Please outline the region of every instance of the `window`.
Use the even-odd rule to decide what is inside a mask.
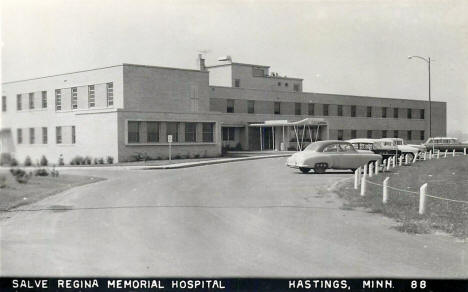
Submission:
[[[47,91],[42,91],[41,96],[42,94],[42,108],[47,108]]]
[[[328,104],[324,104],[323,107],[323,116],[328,116],[329,114],[329,106]]]
[[[281,86],[281,82],[278,82],[277,85],[280,86]]]
[[[398,108],[394,108],[393,111],[393,118],[397,118],[396,119],[399,117],[398,112]]]
[[[254,66],[253,71],[253,76],[256,77],[261,77],[265,76],[265,74],[264,69],[260,68],[255,68]]]
[[[226,112],[229,113],[234,113],[234,100],[232,99],[228,99],[227,101],[227,105]]]
[[[23,140],[22,133],[22,129],[17,129],[17,142],[18,144],[22,144]]]
[[[35,142],[35,130],[34,128],[30,128],[29,131],[29,142],[30,144],[34,144]]]
[[[352,146],[353,145],[345,144],[339,144],[338,151],[341,152],[354,152],[354,150]]]
[[[56,144],[61,144],[62,142],[62,128],[60,127],[56,127]]]
[[[413,109],[409,108],[407,110],[407,117],[408,119],[412,119],[412,110]]]
[[[372,130],[367,130],[367,138],[372,138]]]
[[[140,141],[139,128],[140,130],[140,122],[136,121],[129,121],[128,124],[128,143],[139,143]]]
[[[150,143],[154,143],[159,142],[159,123],[157,122],[148,122],[146,123],[147,127],[147,142]]]
[[[295,115],[301,115],[301,103],[295,103]]]
[[[337,115],[339,116],[343,116],[343,107],[342,105],[338,105],[337,110]]]
[[[314,115],[315,113],[315,107],[313,103],[309,103],[308,106],[308,115]]]
[[[388,108],[384,107],[382,109],[382,118],[387,118],[387,109]]]
[[[203,142],[213,142],[213,136],[214,124],[212,123],[203,123],[202,126],[203,124],[202,130]]]
[[[196,142],[196,123],[186,123],[185,126],[185,142]]]
[[[351,130],[351,139],[355,139],[357,136],[357,131],[355,130]]]
[[[323,152],[338,152],[338,144],[333,144],[326,146],[323,150]]]
[[[294,84],[293,87],[293,91],[297,92],[301,91],[300,90],[299,84]]]
[[[113,106],[114,102],[113,104],[113,83],[111,82],[109,83],[107,83],[107,106]]]
[[[234,81],[235,87],[240,87],[240,79],[235,79]]]
[[[425,110],[424,109],[420,109],[420,119],[425,119]]]
[[[22,98],[21,94],[17,94],[17,109],[18,111],[22,110]]]
[[[34,109],[34,93],[29,93],[29,109]]]
[[[274,102],[274,114],[281,114],[281,103],[279,102]]]
[[[76,143],[76,130],[75,126],[72,126],[71,129],[71,139],[72,137],[71,143],[74,144]]]
[[[367,116],[368,118],[372,117],[372,108],[373,107],[369,106],[367,108]]]
[[[288,83],[286,81],[285,86],[286,87],[288,87]]]
[[[48,128],[46,127],[42,127],[42,144],[47,144],[48,142]]]
[[[247,103],[248,113],[254,113],[255,111],[255,101],[253,100],[248,100]]]
[[[7,100],[6,96],[2,96],[2,112],[6,112],[7,110],[7,103],[6,105]]]
[[[409,130],[407,132],[407,140],[412,140],[412,132],[413,131]]]
[[[353,105],[351,107],[351,117],[356,117],[356,107],[357,106]]]
[[[77,93],[77,89],[78,88],[75,87],[71,88],[71,103],[72,109],[76,109],[78,108],[78,104],[77,101],[78,103]]]
[[[55,97],[56,111],[61,110],[61,91],[60,89],[56,89],[55,92]]]
[[[175,122],[168,122],[166,123],[167,135],[172,135],[172,141],[174,142],[178,142],[178,127],[179,123]]]
[[[94,85],[89,85],[88,88],[88,105],[91,109],[91,107],[95,107],[95,89]]]
[[[235,139],[235,128],[233,127],[223,127],[222,129],[222,133],[223,141],[234,141]]]
[[[425,140],[425,131],[423,130],[421,131],[420,132],[420,140]]]
[[[383,130],[382,133],[382,138],[387,138],[387,130]]]
[[[393,136],[395,137],[393,138],[399,138],[399,131],[398,130],[394,130]]]
[[[343,140],[344,132],[344,130],[338,130],[337,140],[338,139],[339,140]]]

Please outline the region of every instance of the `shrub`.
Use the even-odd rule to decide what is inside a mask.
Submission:
[[[234,146],[234,151],[241,151],[242,149],[242,147],[240,143],[237,143],[235,147]]]
[[[174,159],[181,159],[181,156],[178,154],[177,153],[174,157]]]
[[[149,157],[147,153],[143,153],[137,152],[134,156],[135,160],[138,161],[145,161],[149,160],[150,157]]]
[[[0,160],[0,165],[9,164],[11,163],[12,158],[10,154],[8,153],[1,153]]]
[[[195,158],[200,158],[200,155],[199,154],[195,154],[194,157]]]
[[[6,176],[4,175],[0,175],[0,188],[5,188],[6,186]]]
[[[48,161],[46,157],[43,155],[42,156],[40,161],[40,165],[42,166],[46,166],[48,165]]]
[[[30,166],[32,165],[32,161],[30,157],[28,156],[26,156],[24,163],[25,166]]]
[[[93,161],[93,162],[95,165],[99,164],[99,159],[98,158],[94,158]]]
[[[10,166],[18,166],[18,161],[14,158],[12,158],[10,162]]]
[[[49,171],[48,173],[47,169],[43,168],[38,168],[40,169],[36,169],[34,172],[34,175],[37,176],[47,176],[49,175]]]
[[[114,160],[115,159],[111,156],[107,156],[107,160],[106,158],[108,164],[113,164]]]
[[[24,184],[28,182],[32,175],[32,172],[28,173],[21,169],[10,169],[11,174],[13,175],[18,183],[24,183]]]
[[[84,160],[83,157],[79,156],[75,156],[71,161],[70,164],[73,165],[80,165],[84,164]]]
[[[62,154],[60,154],[58,162],[58,165],[63,166],[64,164],[64,160]]]
[[[85,158],[84,156],[83,163],[83,164],[90,165],[91,165],[92,159],[91,157],[87,156]]]
[[[57,177],[59,176],[59,172],[55,169],[55,165],[50,172],[50,175],[53,177]]]

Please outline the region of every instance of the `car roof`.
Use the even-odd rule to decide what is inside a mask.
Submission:
[[[347,142],[352,143],[373,143],[377,140],[376,139],[364,138],[356,138],[354,139],[346,140]]]

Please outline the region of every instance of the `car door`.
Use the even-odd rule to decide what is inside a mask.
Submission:
[[[336,168],[339,162],[339,151],[338,153],[339,147],[339,143],[334,143],[326,146],[322,151],[329,168]]]
[[[339,145],[339,157],[338,168],[345,169],[354,168],[360,165],[360,158],[363,156],[355,150],[352,145],[343,143]]]

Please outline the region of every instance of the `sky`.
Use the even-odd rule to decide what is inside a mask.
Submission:
[[[447,122],[449,134],[463,132],[468,140],[468,10],[468,1],[422,1],[382,0],[298,1],[294,0],[268,1],[226,1],[92,0],[43,0],[39,1],[1,0],[1,78],[3,82],[56,74],[125,63],[130,63],[195,69],[198,51],[206,50],[207,64],[214,64],[219,56],[230,55],[234,62],[250,63],[271,66],[270,70],[280,74],[304,79],[303,90],[309,92],[329,93],[428,100],[428,75],[427,64],[421,60],[407,58],[410,54],[431,58],[432,100],[447,102]]]

